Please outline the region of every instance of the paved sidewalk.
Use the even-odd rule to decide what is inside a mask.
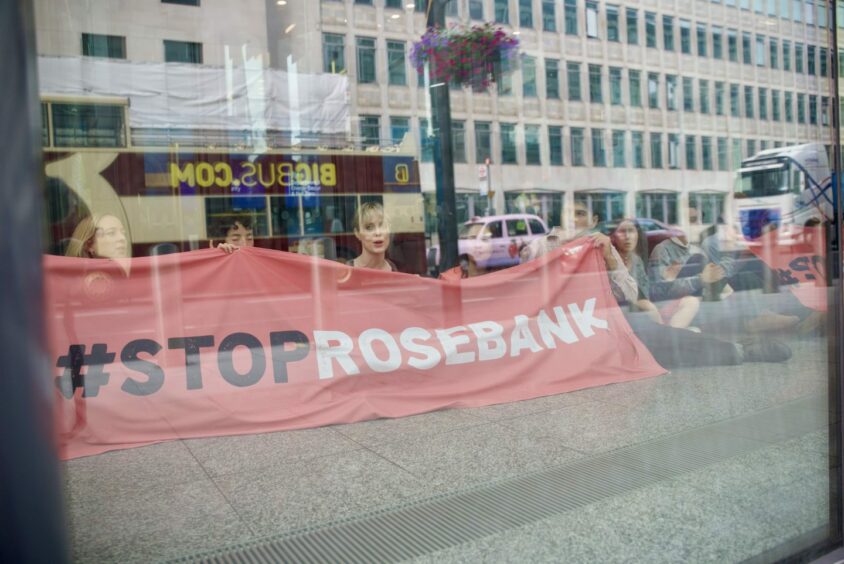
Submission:
[[[79,459],[64,464],[73,556],[81,562],[146,562],[173,559],[314,527],[328,526],[341,520],[420,503],[438,496],[480,489],[530,473],[568,466],[679,434],[693,442],[698,429],[742,437],[752,449],[698,468],[691,459],[680,474],[664,474],[647,460],[641,471],[653,477],[649,485],[616,493],[565,512],[418,556],[418,562],[443,562],[740,561],[823,526],[828,519],[827,364],[826,339],[792,341],[795,356],[787,364],[748,364],[738,367],[686,369],[660,377],[491,407],[442,411],[411,417],[272,434],[177,441]],[[729,423],[750,414],[763,423],[761,430]],[[797,415],[787,422],[765,414],[784,405]]]

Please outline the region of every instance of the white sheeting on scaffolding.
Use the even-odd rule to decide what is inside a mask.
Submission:
[[[346,76],[327,74],[292,74],[279,69],[239,67],[228,68],[178,63],[144,63],[86,57],[42,57],[37,60],[41,95],[106,96],[129,98],[129,126],[140,128],[247,130],[263,129],[328,133],[345,133],[349,126],[348,80]]]

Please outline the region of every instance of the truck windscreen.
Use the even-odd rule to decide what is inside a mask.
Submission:
[[[736,185],[735,194],[735,198],[754,198],[787,194],[789,191],[789,179],[788,168],[784,165],[781,166],[761,168],[756,170],[743,170]]]

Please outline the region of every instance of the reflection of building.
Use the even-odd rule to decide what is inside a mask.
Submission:
[[[476,22],[495,19],[520,36],[523,56],[519,66],[489,93],[477,94],[456,88],[451,91],[458,210],[463,218],[484,212],[489,203],[479,194],[478,165],[491,156],[491,188],[504,191],[506,212],[533,209],[557,225],[576,197],[607,216],[646,215],[671,223],[686,224],[685,203],[699,206],[709,218],[719,210],[742,158],[768,147],[811,141],[827,142],[830,113],[828,26],[831,21],[825,2],[809,0],[679,0],[675,3],[617,5],[595,1],[453,0],[448,6],[451,21]],[[161,21],[136,22],[127,1],[125,9],[90,9],[89,3],[71,2],[56,11],[44,0],[38,3],[38,26],[46,40],[38,48],[45,55],[108,54],[132,59],[158,61],[175,55],[189,61],[198,48],[174,42],[200,43],[201,62],[224,65],[229,58],[262,56],[261,62],[294,74],[331,73],[348,75],[351,130],[360,144],[394,143],[410,132],[422,141],[429,124],[427,93],[407,59],[410,44],[424,32],[425,16],[422,1],[392,0],[254,0],[239,4],[236,12],[221,0],[205,0],[197,7],[160,4],[160,14],[144,8],[143,17]],[[422,142],[422,174],[425,192],[432,194],[434,182],[430,148]],[[63,13],[78,3],[80,14]]]

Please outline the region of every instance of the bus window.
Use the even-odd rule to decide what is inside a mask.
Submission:
[[[299,196],[279,196],[270,198],[270,203],[273,231],[274,236],[298,236],[303,233],[301,229],[299,211]]]
[[[356,196],[332,195],[320,195],[318,196],[303,197],[304,218],[305,234],[332,234],[351,233],[353,229],[353,222],[356,206]]]
[[[51,106],[54,140],[54,147],[122,147],[126,146],[125,139],[124,107],[119,105],[82,104],[59,103],[53,102]]]

